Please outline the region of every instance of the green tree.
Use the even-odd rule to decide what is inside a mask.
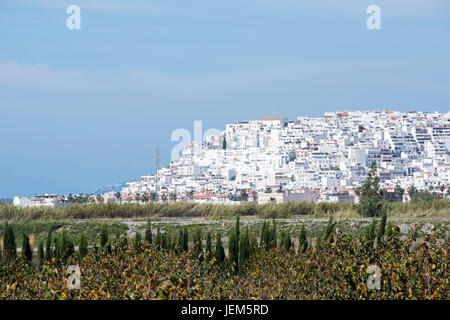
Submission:
[[[29,237],[25,234],[23,234],[22,241],[22,255],[30,264],[32,260],[32,250],[29,241]]]
[[[298,252],[300,254],[306,251],[307,247],[308,247],[308,243],[305,228],[303,224],[300,231],[299,239]]]
[[[11,259],[15,259],[17,254],[17,250],[14,232],[13,227],[6,222],[4,228],[4,237],[3,242],[4,240],[3,247],[4,251],[7,258]]]
[[[184,227],[179,229],[178,238],[178,250],[184,251],[188,251],[189,247],[188,246],[188,231],[186,227]]]
[[[135,247],[138,248],[140,247],[142,239],[141,235],[139,231],[137,231],[135,235]]]
[[[60,237],[59,246],[60,254],[59,252],[59,257],[65,260],[67,258],[73,254],[75,250],[74,249],[74,245],[69,236],[66,230],[63,230]]]
[[[157,249],[161,249],[162,239],[160,228],[158,226],[157,231],[155,244],[157,248]]]
[[[156,192],[152,192],[151,191],[150,196],[151,201],[158,201],[159,199],[159,197],[157,193]]]
[[[75,247],[73,242],[71,238],[69,236],[66,241],[65,252],[65,258],[67,258],[74,254],[75,252]]]
[[[225,257],[225,252],[221,238],[220,234],[221,233],[217,232],[216,239],[215,250],[214,254],[215,256],[216,262],[220,267],[224,266],[226,255]]]
[[[167,234],[166,241],[166,245],[165,245],[168,249],[173,250],[175,249],[175,244],[174,237],[172,232],[171,232]]]
[[[269,241],[270,247],[277,247],[277,229],[276,222],[274,219],[272,222],[272,229],[270,231],[270,237]]]
[[[206,237],[205,252],[205,258],[208,262],[211,258],[213,253],[212,252],[212,239],[211,234],[208,230]]]
[[[251,235],[249,251],[249,255],[252,256],[255,252],[257,250],[258,246],[257,236],[254,234],[252,235]]]
[[[45,258],[44,247],[44,243],[42,239],[39,243],[38,250],[38,257],[39,265],[40,267],[43,263]]]
[[[263,222],[261,233],[260,246],[264,247],[267,251],[270,248],[276,247],[277,245],[277,228],[275,220],[273,220],[272,223],[272,227],[270,227],[270,223],[267,221]]]
[[[239,265],[239,250],[240,230],[240,225],[239,216],[236,217],[236,222],[235,227],[231,232],[229,238],[228,246],[229,252],[229,260],[230,266],[236,270],[238,269]]]
[[[187,227],[184,227],[183,238],[183,249],[184,251],[188,251],[189,249],[189,238],[188,231]]]
[[[377,223],[375,219],[373,219],[371,224],[370,224],[366,230],[366,236],[369,240],[374,241],[376,237],[376,225]]]
[[[184,227],[179,229],[178,238],[178,250],[183,251],[187,251],[189,250],[188,243],[188,231],[186,227]]]
[[[196,258],[197,257],[201,262],[203,259],[202,238],[201,232],[199,228],[197,226],[194,236],[193,252]]]
[[[46,241],[45,254],[45,259],[49,261],[51,260],[52,256],[52,251],[51,253],[52,247],[51,249],[52,237],[52,229],[50,229],[47,235]]]
[[[248,227],[245,232],[241,235],[239,243],[239,250],[238,271],[242,271],[246,262],[250,256],[250,239]]]
[[[384,207],[382,217],[381,219],[379,228],[377,234],[377,243],[380,243],[383,239],[385,232],[386,228],[387,214],[387,209],[385,208]]]
[[[147,224],[145,232],[145,240],[149,243],[151,244],[152,242],[152,236],[151,221],[148,221]]]
[[[269,227],[267,221],[264,221],[261,229],[260,242],[260,246],[265,248],[268,249],[268,244],[269,238],[268,229]]]
[[[60,259],[61,255],[60,257],[61,250],[60,252],[60,241],[58,237],[55,237],[54,240],[54,244],[53,257],[57,259]]]
[[[282,231],[281,232],[280,247],[287,251],[287,252],[291,251],[292,242],[289,233],[286,231],[284,230]]]
[[[358,208],[360,212],[363,216],[370,216],[368,217],[378,216],[381,214],[382,206],[382,201],[383,197],[380,191],[379,186],[379,179],[376,173],[376,164],[373,160],[370,170],[366,179],[360,191],[360,196]]]
[[[394,190],[394,192],[398,194],[399,194],[402,198],[405,192],[405,190],[398,185],[397,184]]]
[[[103,225],[101,229],[100,238],[100,245],[102,249],[105,247],[108,241],[108,233],[107,226],[105,225]]]
[[[65,253],[67,245],[67,234],[66,230],[63,230],[60,235],[59,248],[60,252],[59,254],[60,258],[64,259],[65,257]]]
[[[88,245],[87,236],[86,238],[85,234],[82,234],[80,238],[79,249],[79,255],[82,257],[86,256],[88,252]]]

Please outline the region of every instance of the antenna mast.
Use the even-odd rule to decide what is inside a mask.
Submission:
[[[156,147],[155,154],[156,152],[156,184],[155,191],[158,195],[158,177],[159,161],[159,147]]]

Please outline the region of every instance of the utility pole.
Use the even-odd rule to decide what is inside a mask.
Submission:
[[[156,182],[155,191],[158,196],[158,177],[159,161],[159,147],[156,147],[155,154],[156,152]]]

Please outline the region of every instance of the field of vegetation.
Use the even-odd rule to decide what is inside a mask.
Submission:
[[[281,204],[269,203],[262,205],[252,202],[244,202],[234,205],[187,203],[183,202],[149,202],[145,203],[126,203],[122,204],[112,203],[105,204],[101,203],[79,204],[64,208],[41,207],[29,208],[20,208],[12,205],[0,204],[0,220],[18,220],[22,219],[31,220],[56,219],[83,219],[140,218],[173,217],[181,218],[192,217],[199,217],[211,219],[225,219],[237,216],[252,216],[265,219],[280,218],[291,218],[295,216],[305,216],[319,218],[326,218],[332,216],[336,218],[358,218],[372,216],[363,214],[357,205],[350,203],[313,203],[305,201],[285,203]],[[410,203],[382,202],[383,207],[391,217],[450,217],[450,201],[444,200],[433,200]],[[376,212],[381,210],[372,210],[376,216]]]
[[[250,217],[241,220],[200,220],[195,223],[186,223],[182,221],[152,220],[117,221],[113,219],[93,221],[72,221],[66,216],[61,220],[46,218],[28,222],[19,226],[15,220],[3,225],[1,230],[2,244],[0,262],[0,299],[450,299],[449,285],[448,224],[447,219],[417,221],[407,224],[400,220],[388,219],[385,211],[381,218],[353,220],[299,219],[266,220]],[[67,281],[74,276],[66,273],[69,265],[79,265],[81,285],[79,289],[68,290]],[[27,231],[32,222],[41,235],[32,240]],[[380,280],[377,288],[368,286],[369,277],[376,283]],[[369,273],[374,267],[380,271],[379,275]]]

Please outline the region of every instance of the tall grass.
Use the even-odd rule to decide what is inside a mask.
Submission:
[[[422,202],[400,203],[387,203],[385,204],[391,217],[450,217],[450,201],[444,200],[433,200],[431,201]]]
[[[9,220],[68,219],[82,219],[135,218],[158,217],[202,217],[216,219],[233,217],[237,215],[244,216],[256,216],[262,218],[289,218],[295,216],[328,217],[330,216],[352,218],[360,217],[354,204],[344,203],[314,203],[301,201],[281,204],[268,203],[263,205],[259,205],[255,203],[244,203],[237,205],[205,204],[191,203],[163,203],[149,202],[144,204],[132,203],[118,204],[114,203],[104,204],[79,204],[65,208],[40,207],[36,208],[20,208],[9,205],[0,205],[0,220]],[[428,217],[433,216],[450,217],[450,201],[440,200],[435,200],[430,202],[408,203],[386,203],[390,217]]]

